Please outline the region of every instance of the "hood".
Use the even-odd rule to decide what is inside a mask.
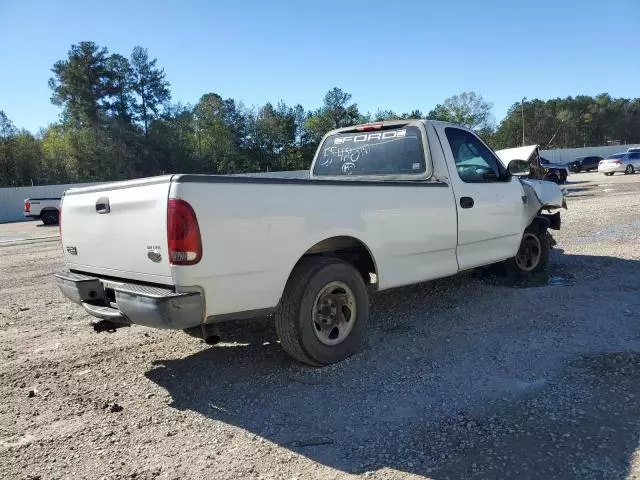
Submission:
[[[523,160],[529,162],[532,156],[537,153],[539,157],[538,145],[528,145],[530,146],[517,147],[513,148],[503,149],[495,151],[496,154],[505,167],[506,167],[511,160]]]

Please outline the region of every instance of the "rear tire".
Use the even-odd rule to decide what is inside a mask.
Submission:
[[[284,350],[295,359],[300,362],[315,366],[329,365],[345,359],[360,350],[366,335],[368,319],[369,303],[366,285],[360,273],[348,263],[336,259],[321,257],[310,257],[301,261],[294,269],[287,283],[284,293],[275,313],[275,324],[277,335]]]
[[[41,219],[44,225],[53,225],[58,224],[59,220],[59,212],[56,210],[45,210],[45,211],[41,213]]]
[[[604,173],[605,176],[613,176],[613,172],[609,172],[611,173]]]

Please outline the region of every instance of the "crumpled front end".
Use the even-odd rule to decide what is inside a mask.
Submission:
[[[542,180],[520,179],[527,197],[526,204],[527,219],[529,223],[543,210],[551,210],[561,208],[567,209],[565,193],[556,183]]]

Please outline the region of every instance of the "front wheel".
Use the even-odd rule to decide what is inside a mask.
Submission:
[[[515,257],[507,261],[507,269],[512,272],[523,274],[535,273],[544,270],[548,264],[550,254],[551,244],[550,236],[546,230],[539,233],[530,230],[526,230],[524,234],[518,251]]]
[[[340,260],[321,257],[311,257],[301,261],[294,269],[287,283],[282,299],[275,312],[275,326],[280,343],[287,353],[300,362],[316,366],[326,365],[338,362],[354,354],[360,349],[366,335],[369,306],[367,288],[361,275],[353,266]]]
[[[635,174],[633,165],[627,165],[627,166],[624,173],[627,174]]]

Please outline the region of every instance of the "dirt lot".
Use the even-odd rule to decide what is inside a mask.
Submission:
[[[35,231],[57,232],[28,224],[0,225],[0,479],[106,478],[211,479],[254,478],[312,479],[381,478],[640,478],[640,175],[605,177],[596,173],[571,175],[569,203],[551,260],[550,276],[516,284],[473,273],[377,295],[372,302],[372,331],[368,349],[347,361],[319,370],[295,364],[282,352],[266,322],[245,324],[251,335],[231,330],[225,343],[210,347],[182,333],[134,327],[111,333],[93,333],[88,315],[59,295],[50,274],[63,268],[58,240],[33,240]]]

